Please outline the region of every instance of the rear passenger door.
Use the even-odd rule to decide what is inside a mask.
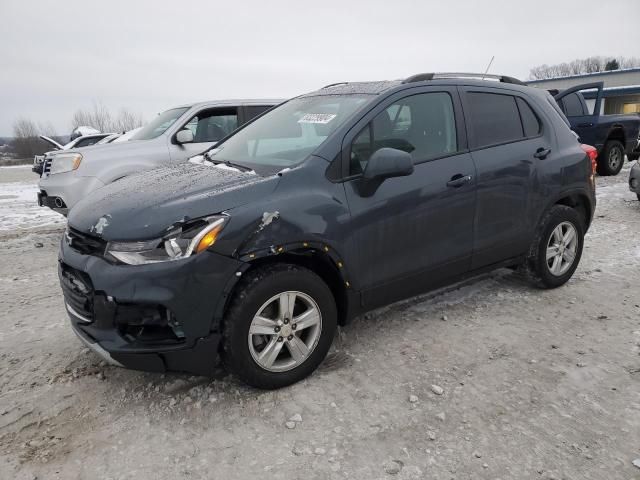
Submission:
[[[526,253],[531,241],[531,225],[535,220],[531,214],[535,198],[533,189],[537,189],[537,162],[550,160],[554,141],[553,132],[549,129],[543,129],[542,118],[520,92],[480,87],[463,87],[462,91],[471,152],[477,171],[477,201],[475,215],[474,246],[472,265],[474,269],[493,264]]]
[[[344,140],[342,158],[346,176],[345,191],[351,214],[350,229],[345,256],[349,261],[355,286],[362,291],[362,303],[368,307],[374,307],[427,290],[437,282],[467,271],[470,267],[475,203],[475,168],[466,147],[463,118],[456,87],[423,87],[401,92],[378,105],[357,124]],[[399,149],[411,154],[414,164],[414,172],[408,176],[385,179],[373,193],[362,191],[362,174],[372,154],[383,147]]]

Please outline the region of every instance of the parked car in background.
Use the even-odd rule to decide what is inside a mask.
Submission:
[[[47,157],[51,158],[59,152],[77,148],[82,148],[96,144],[113,134],[107,133],[99,133],[97,134],[90,134],[77,137],[63,145],[49,137],[41,135],[40,138],[54,147],[54,149],[41,155],[35,155],[32,171],[42,176],[44,162]]]
[[[99,189],[76,204],[70,213],[59,257],[59,276],[71,325],[82,341],[115,365],[154,371],[176,370],[212,374],[218,355],[241,380],[260,388],[279,388],[300,380],[315,370],[328,352],[337,326],[364,312],[499,266],[519,267],[536,286],[553,289],[567,282],[576,270],[595,207],[595,150],[581,146],[549,93],[529,87],[510,77],[494,77],[499,81],[477,80],[488,75],[420,74],[401,81],[335,84],[283,103],[221,141],[206,154],[208,166],[183,162],[132,176]]]
[[[253,118],[281,102],[281,100],[226,100],[197,103],[178,107],[165,111],[139,130],[126,142],[114,142],[108,145],[97,145],[81,151],[69,149],[45,162],[39,184],[38,203],[65,215],[77,202],[96,189],[132,174],[165,165],[179,163],[207,149]]]
[[[603,176],[617,175],[623,166],[625,153],[630,160],[636,160],[640,155],[640,115],[634,114],[600,115],[603,91],[603,82],[594,82],[573,87],[561,92],[553,91],[554,97],[560,107],[570,122],[572,128],[578,135],[583,143],[595,146],[598,151],[598,173]],[[587,103],[582,92],[596,89],[595,101],[592,109]]]

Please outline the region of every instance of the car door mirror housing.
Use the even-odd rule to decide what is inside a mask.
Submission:
[[[177,132],[175,139],[178,144],[180,144],[193,143],[194,139],[194,137],[193,132],[189,129],[184,129]]]
[[[414,169],[413,161],[411,155],[404,151],[392,148],[381,148],[372,154],[367,164],[363,173],[363,179],[368,180],[383,180],[389,178],[403,176],[407,176],[413,173]]]

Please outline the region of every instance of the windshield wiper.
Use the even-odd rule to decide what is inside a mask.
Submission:
[[[253,171],[253,169],[244,165],[239,164],[231,162],[227,160],[222,161],[215,161],[211,159],[208,160],[215,164],[214,165],[222,164],[232,168],[235,168],[240,170],[244,172],[249,172]]]

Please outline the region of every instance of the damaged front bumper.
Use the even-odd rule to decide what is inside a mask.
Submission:
[[[220,323],[228,295],[246,264],[240,261],[208,251],[180,261],[135,266],[111,264],[100,256],[83,254],[68,245],[63,239],[60,250],[58,271],[67,311],[73,329],[83,343],[111,364],[139,370],[160,372],[169,371],[182,371],[200,375],[211,375],[216,369],[221,336]]]

